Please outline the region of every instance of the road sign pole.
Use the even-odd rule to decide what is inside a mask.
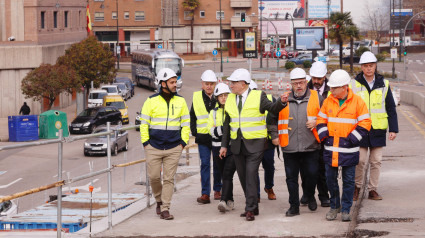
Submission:
[[[249,72],[251,75],[252,67],[252,59],[250,58],[248,60],[249,68]]]

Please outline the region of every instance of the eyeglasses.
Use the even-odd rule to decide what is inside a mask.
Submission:
[[[296,86],[300,85],[300,86],[305,84],[307,82],[305,81],[301,81],[299,82],[291,82],[292,85]]]
[[[231,86],[232,85],[236,84],[240,82],[244,82],[242,81],[230,81]]]

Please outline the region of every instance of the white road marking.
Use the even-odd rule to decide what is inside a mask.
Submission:
[[[419,79],[415,73],[412,73],[414,77],[415,77],[419,84],[423,84]]]
[[[6,188],[23,179],[21,178],[19,178],[14,181],[6,185],[2,185],[1,184],[0,189],[5,188]]]
[[[414,63],[413,62],[413,60],[408,60],[408,64]]]
[[[77,189],[81,191],[82,190],[88,191],[89,193],[89,187],[91,184],[91,182],[88,183],[88,184],[80,186],[72,187],[68,187],[64,186],[62,189],[62,191],[70,191],[68,190],[75,191]],[[97,187],[99,188],[95,188],[94,187],[93,192],[99,192],[101,191],[101,187]],[[93,182],[94,183],[98,181],[100,179],[94,179]]]
[[[8,171],[0,171],[0,175],[2,175],[6,173]]]
[[[53,176],[53,178],[58,177],[58,174],[57,174]],[[62,173],[66,173],[66,171],[62,171]]]
[[[422,65],[423,64],[421,60],[416,60],[416,62]]]

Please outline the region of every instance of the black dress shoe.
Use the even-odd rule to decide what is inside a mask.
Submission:
[[[254,221],[255,219],[254,213],[249,211],[247,212],[246,213],[246,220],[249,221]]]
[[[317,209],[317,203],[315,199],[316,198],[312,198],[308,203],[308,207],[310,211],[316,211]]]
[[[293,206],[289,206],[291,207],[287,210],[286,215],[288,217],[297,216],[295,215],[300,215],[299,211],[299,207]]]
[[[321,206],[324,207],[330,207],[330,200],[328,199],[324,199],[322,200],[321,201]]]
[[[162,214],[161,213],[161,211],[160,207],[162,204],[162,202],[157,202],[156,213],[158,215]]]
[[[255,215],[259,215],[259,210],[257,207],[256,210],[255,208],[253,212],[250,213],[253,213]],[[246,215],[248,211],[243,212],[245,213],[240,214],[240,217],[246,217]]]
[[[307,197],[303,195],[300,200],[300,204],[303,205],[307,205],[308,203],[308,198]]]

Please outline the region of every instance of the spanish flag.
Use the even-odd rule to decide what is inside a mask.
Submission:
[[[92,30],[92,25],[90,13],[89,9],[89,5],[88,4],[86,9],[87,21],[87,31],[90,35],[90,33]]]

